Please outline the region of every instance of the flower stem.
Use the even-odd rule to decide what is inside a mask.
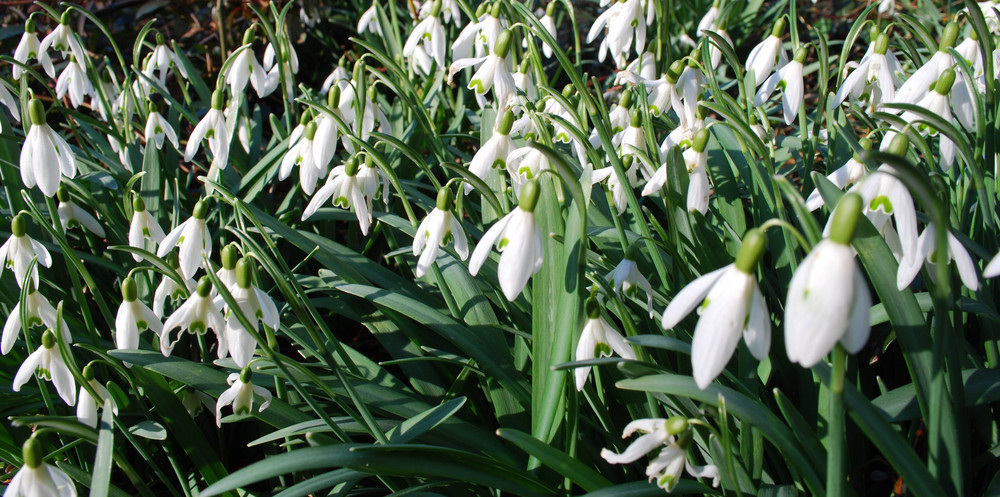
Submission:
[[[847,480],[845,459],[846,454],[845,413],[843,398],[844,392],[846,365],[846,350],[839,344],[833,349],[833,369],[830,386],[830,407],[828,420],[829,432],[828,430],[829,443],[827,447],[827,472],[826,495],[832,497],[846,496]]]

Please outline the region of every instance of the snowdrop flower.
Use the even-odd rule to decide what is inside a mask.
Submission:
[[[860,216],[863,202],[860,196],[850,193],[844,195],[831,216],[831,235],[817,244],[796,270],[789,285],[785,311],[785,331],[786,353],[791,361],[808,368],[820,362],[838,342],[850,353],[858,353],[866,343],[870,332],[869,313],[871,298],[866,282],[855,260],[855,254],[850,245]]]
[[[895,169],[884,163],[874,172],[865,177],[862,181],[848,191],[860,194],[863,200],[864,213],[879,231],[885,233],[890,217],[895,221],[895,230],[898,235],[901,250],[904,257],[909,257],[916,252],[918,239],[916,209],[913,199],[905,185],[897,176]],[[887,150],[897,155],[904,155],[909,145],[909,140],[906,135],[901,133],[893,137]]]
[[[158,149],[162,150],[163,144],[166,139],[176,150],[180,151],[176,134],[171,124],[157,111],[156,106],[151,103],[144,133],[147,144],[152,143]]]
[[[358,177],[359,167],[357,157],[351,157],[345,166],[337,166],[330,172],[326,184],[317,191],[303,212],[302,219],[304,221],[313,215],[324,203],[333,198],[333,205],[346,209],[353,209],[359,222],[359,226],[363,235],[366,235],[373,219],[371,213],[372,207],[370,201],[364,194],[361,183]]]
[[[83,424],[96,429],[99,419],[97,415],[97,411],[98,407],[103,408],[105,400],[111,400],[112,411],[116,416],[118,413],[118,408],[114,399],[110,394],[106,387],[96,381],[94,372],[92,366],[89,364],[83,368],[82,373],[83,378],[87,381],[88,386],[97,394],[97,397],[93,396],[82,384],[79,390],[79,402],[77,406],[77,418]]]
[[[519,66],[517,72],[513,73],[513,78],[516,88],[525,94],[528,101],[535,101],[538,99],[537,86],[533,77],[529,58],[525,57]],[[510,107],[518,109],[520,106],[515,104]]]
[[[230,87],[231,95],[239,95],[245,90],[248,80],[260,98],[266,96],[265,90],[267,81],[267,74],[263,67],[256,58],[252,47],[255,37],[254,31],[252,27],[244,32],[243,45],[231,56],[232,60],[225,74],[225,80]]]
[[[658,455],[647,467],[646,473],[651,481],[656,481],[658,486],[670,492],[679,480],[682,472],[686,469],[688,473],[697,478],[708,477],[713,478],[713,486],[718,486],[720,475],[719,469],[715,465],[698,466],[692,465],[687,459],[687,453],[691,443],[688,421],[682,417],[676,416],[669,419],[655,418],[637,419],[628,424],[623,433],[623,439],[637,432],[642,433],[622,454],[617,454],[605,448],[601,452],[601,457],[611,464],[625,464],[633,462],[655,449],[663,447]]]
[[[370,32],[379,36],[382,36],[382,32],[378,20],[376,7],[374,1],[373,4],[360,16],[357,27],[357,33],[362,34],[366,31]]]
[[[1000,275],[1000,251],[998,254],[994,256],[983,270],[983,278],[992,278]]]
[[[293,132],[290,138],[292,144],[282,159],[278,174],[279,180],[287,179],[293,167],[298,165],[300,176],[300,186],[307,195],[312,195],[320,175],[326,174],[326,164],[321,165],[316,162],[315,146],[318,126],[316,121],[312,120],[304,126],[304,130],[299,133]]]
[[[620,298],[622,293],[628,296],[636,294],[638,289],[642,289],[647,294],[647,309],[651,318],[654,318],[653,303],[653,291],[649,282],[640,272],[636,263],[638,249],[636,245],[630,245],[622,261],[617,265],[613,271],[606,276],[606,280],[611,282],[616,295]]]
[[[541,230],[533,212],[536,206],[540,191],[537,182],[533,180],[524,185],[520,196],[519,205],[510,213],[498,221],[486,232],[473,252],[470,261],[469,269],[472,276],[476,276],[494,245],[501,254],[498,266],[498,280],[505,297],[510,301],[515,300],[521,293],[529,278],[542,267],[544,252],[544,241]]]
[[[27,330],[36,325],[42,325],[50,329],[57,329],[57,316],[56,309],[46,300],[44,296],[33,287],[31,287],[25,298],[25,311],[27,318],[27,326],[23,326],[20,315],[21,307],[20,302],[17,302],[9,314],[5,323],[0,341],[0,354],[5,355],[10,352],[23,327]],[[67,343],[72,343],[72,338],[64,321],[61,330],[62,339]]]
[[[345,113],[340,106],[345,103],[349,108],[351,101],[342,102],[341,89],[337,86],[333,86],[327,94],[327,105],[331,112],[321,111],[315,119],[317,124],[316,133],[313,144],[313,159],[316,165],[325,174],[328,166],[335,154],[340,133],[337,117],[346,124]]]
[[[222,90],[216,90],[213,94],[211,108],[196,126],[190,136],[184,151],[184,160],[189,163],[198,151],[201,143],[204,139],[208,139],[210,149],[213,155],[212,166],[223,170],[228,164],[229,147],[232,135],[223,112],[224,105],[223,100],[224,96]]]
[[[228,343],[226,333],[226,323],[217,304],[212,297],[212,283],[208,276],[202,276],[195,289],[190,296],[165,322],[160,340],[160,350],[164,356],[169,356],[181,337],[183,333],[198,334],[204,334],[210,329],[216,334],[218,341],[217,355],[220,360],[228,354]],[[175,338],[171,339],[172,331],[177,330]]]
[[[57,211],[60,223],[65,231],[76,226],[82,226],[99,238],[105,238],[105,231],[95,217],[74,203],[64,185],[60,185],[57,191],[57,197],[59,200]]]
[[[955,61],[948,49],[953,47],[958,35],[958,26],[953,22],[949,22],[944,29],[938,51],[922,66],[909,77],[897,91],[893,102],[916,104],[931,91],[931,87],[938,81],[944,71],[951,68],[955,65]]]
[[[449,84],[455,73],[462,69],[473,66],[479,66],[468,84],[468,89],[474,90],[476,95],[481,96],[492,88],[494,93],[494,100],[498,108],[504,108],[507,104],[509,99],[514,96],[516,89],[507,59],[511,41],[511,33],[507,30],[503,30],[498,37],[492,53],[485,57],[458,59],[449,67],[448,80]]]
[[[55,466],[45,463],[42,458],[43,450],[35,438],[31,437],[23,444],[23,458],[24,464],[9,482],[4,494],[8,497],[76,497],[77,493],[73,482],[64,472]]]
[[[609,50],[614,61],[619,68],[625,66],[628,52],[634,38],[636,55],[642,53],[645,47],[646,29],[647,24],[644,19],[644,13],[640,0],[626,0],[616,2],[596,18],[587,37],[586,42],[590,43],[606,30],[606,35],[599,48],[599,60],[603,62]]]
[[[911,256],[900,261],[897,273],[897,287],[901,291],[910,285],[922,266],[926,263],[932,280],[937,276],[934,268],[937,262],[933,258],[940,258],[940,254],[936,256],[937,244],[934,224],[929,224],[918,239],[916,252]],[[949,263],[954,260],[962,282],[968,288],[974,292],[978,290],[978,282],[975,265],[967,251],[959,240],[948,231],[947,236],[947,248],[944,262]]]
[[[430,14],[417,24],[405,42],[403,49],[403,55],[409,59],[412,67],[420,74],[427,76],[431,74],[431,60],[435,62],[438,68],[444,68],[446,49],[446,41],[444,29],[440,19],[442,2],[438,0],[434,0]]]
[[[414,256],[420,255],[416,268],[416,274],[418,278],[423,276],[437,257],[439,247],[447,245],[449,241],[454,240],[456,250],[461,260],[465,260],[469,254],[467,239],[460,220],[451,212],[452,200],[452,191],[447,187],[443,187],[439,192],[437,197],[436,206],[419,225],[415,233],[412,247]]]
[[[74,155],[67,142],[46,124],[44,106],[38,99],[31,99],[28,105],[28,112],[31,125],[21,150],[19,164],[22,181],[26,188],[33,188],[36,184],[45,196],[51,197],[55,194],[62,175],[72,179],[76,173],[76,163]]]
[[[240,373],[231,373],[226,380],[231,387],[219,396],[216,406],[216,416],[217,426],[221,428],[221,411],[224,406],[232,405],[234,414],[241,415],[248,414],[252,411],[254,393],[264,398],[257,412],[265,410],[271,402],[272,396],[270,392],[264,388],[251,383],[252,373],[249,368],[244,367]]]
[[[276,89],[281,81],[281,67],[284,66],[286,74],[285,80],[286,84],[285,93],[290,96],[293,95],[294,83],[293,75],[297,74],[299,70],[299,61],[295,50],[290,41],[286,44],[279,43],[278,49],[271,42],[266,46],[264,54],[262,68],[266,71],[265,86],[261,96],[268,95]]]
[[[202,265],[202,256],[210,258],[212,254],[212,241],[205,219],[208,213],[208,205],[205,200],[199,200],[195,205],[190,218],[183,222],[166,235],[158,247],[157,256],[162,258],[176,246],[179,246],[180,273],[185,280],[193,278],[195,271]]]
[[[725,368],[736,349],[742,335],[752,355],[759,360],[765,359],[769,350],[771,338],[770,315],[756,279],[756,267],[766,245],[766,236],[760,230],[752,229],[745,236],[735,263],[701,276],[689,284],[675,296],[663,314],[662,325],[665,330],[673,328],[696,307],[700,317],[694,331],[691,356],[693,376],[698,387],[704,391]]]
[[[708,129],[702,129],[695,135],[692,148],[684,151],[683,155],[690,180],[687,195],[687,208],[689,212],[699,212],[704,215],[708,210],[710,187],[707,172],[707,155],[705,151],[709,137]],[[666,184],[668,167],[664,165],[657,170],[642,191],[642,196],[647,196],[659,190]]]
[[[257,322],[261,321],[264,325],[272,329],[277,329],[280,323],[277,307],[271,298],[251,282],[251,267],[246,258],[241,258],[236,265],[236,285],[228,289],[239,310],[250,322],[256,328]],[[230,355],[236,364],[241,367],[246,367],[249,363],[256,348],[257,342],[252,333],[245,328],[231,308],[227,306],[225,312],[225,333]]]
[[[826,177],[835,185],[841,189],[856,183],[863,178],[868,171],[857,152],[845,164]],[[809,196],[806,200],[806,206],[810,211],[814,211],[824,205],[824,200],[820,194],[818,187]],[[863,151],[871,150],[872,145],[871,141],[867,138],[861,138],[859,141]]]
[[[62,14],[59,25],[41,41],[38,48],[39,58],[49,77],[54,77],[54,71],[50,61],[47,66],[43,60],[43,53],[45,58],[50,59],[48,53],[49,49],[54,49],[66,55],[70,54],[79,61],[84,61],[87,55],[76,35],[69,26],[69,19],[70,11],[67,11]]]
[[[540,18],[539,22],[545,30],[553,39],[558,40],[557,35],[557,31],[553,15],[556,5],[555,0],[551,0],[546,7],[544,15]],[[551,58],[553,54],[552,46],[549,46],[543,39],[542,44],[542,52],[546,58]]]
[[[0,248],[0,276],[5,268],[12,268],[18,287],[23,287],[27,275],[28,267],[31,263],[32,259],[37,258],[38,264],[34,267],[30,276],[35,288],[38,288],[38,278],[37,265],[51,267],[52,260],[48,250],[38,242],[26,235],[26,219],[24,214],[17,214],[11,222],[11,236]]]
[[[155,219],[147,210],[144,202],[140,196],[136,195],[133,200],[133,212],[128,237],[128,246],[151,251],[151,246],[148,242],[152,242],[153,247],[160,244],[165,237],[164,232]],[[137,262],[142,261],[142,256],[133,252],[132,257]]]
[[[878,6],[877,10],[880,15],[890,17],[894,16],[895,12],[895,0],[878,0]]]
[[[12,383],[12,390],[16,393],[33,376],[36,371],[53,383],[59,395],[68,406],[75,406],[76,399],[75,381],[58,348],[55,334],[49,329],[43,333],[40,347],[29,355],[21,365],[16,374]]]
[[[460,8],[455,0],[442,0],[440,11],[441,17],[445,23],[450,22],[457,26],[460,22],[462,18]],[[436,1],[428,1],[421,4],[418,13],[418,18],[424,18],[437,9]]]
[[[139,345],[139,333],[148,328],[158,335],[162,332],[162,324],[159,318],[145,304],[138,300],[136,282],[130,277],[126,277],[121,284],[121,289],[123,300],[116,314],[115,327],[115,337],[116,347],[121,350],[137,349]]]
[[[502,118],[498,121],[496,130],[476,153],[469,165],[470,172],[485,182],[494,170],[506,168],[509,154],[513,144],[510,134],[514,119],[513,112],[509,109],[504,112]],[[473,190],[472,185],[467,183],[464,188],[466,195]]]
[[[24,31],[16,48],[14,54],[14,60],[19,63],[12,66],[12,75],[14,80],[19,80],[21,75],[26,71],[21,65],[27,65],[28,59],[37,59],[42,65],[46,73],[52,78],[55,73],[51,60],[47,53],[39,51],[40,43],[36,31],[34,16],[29,16],[28,20],[26,21]]]
[[[680,60],[673,62],[661,78],[653,80],[646,79],[629,72],[620,73],[623,80],[635,85],[644,84],[648,94],[648,105],[651,112],[654,116],[659,116],[672,109],[682,121],[688,113],[685,110],[677,86],[677,82],[686,65]]]
[[[164,274],[154,293],[152,310],[155,316],[160,319],[164,318],[165,305],[168,298],[173,302],[186,297],[195,290],[195,283],[193,279],[189,278],[184,281],[182,285],[168,275]],[[167,264],[180,274],[178,255],[172,251],[167,258]]]
[[[623,181],[612,166],[605,167],[594,171],[591,179],[592,185],[607,180],[607,186],[611,194],[613,204],[619,214],[625,213],[627,206],[626,188],[631,188],[637,181],[637,172],[638,168],[635,164],[634,154],[629,154],[624,156],[623,165],[626,179]]]
[[[955,107],[957,120],[967,129],[972,129],[974,125],[973,116],[973,98],[964,84],[960,82],[956,85],[957,72],[952,69],[945,69],[936,83],[933,91],[929,91],[915,104],[940,117],[947,122],[953,122],[951,107]],[[942,167],[946,170],[953,164],[957,146],[946,136],[940,133],[940,144],[939,148]],[[906,110],[900,117],[909,124],[922,119],[921,115]],[[928,125],[920,122],[915,128],[923,134],[937,135],[939,131]]]
[[[162,33],[156,33],[156,45],[143,72],[149,77],[158,81],[161,86],[166,86],[166,79],[169,69],[174,68],[185,81],[188,77],[186,69],[178,55],[168,46]]]
[[[751,50],[746,62],[745,67],[747,72],[753,71],[755,79],[755,88],[760,86],[771,74],[776,62],[780,68],[787,63],[787,57],[781,41],[783,35],[788,22],[786,18],[782,16],[775,24],[770,35]]]
[[[803,97],[803,80],[802,76],[803,66],[807,53],[807,48],[803,46],[797,49],[792,61],[786,64],[768,78],[758,90],[753,102],[755,106],[761,106],[768,100],[776,88],[782,86],[782,100],[783,116],[786,124],[791,125],[798,117]]]
[[[575,361],[584,361],[600,357],[610,357],[614,352],[624,359],[635,360],[636,358],[634,351],[617,330],[601,316],[600,305],[596,298],[592,296],[586,302],[585,307],[587,315],[587,319],[579,339],[575,354]],[[581,391],[585,385],[592,366],[582,366],[574,370],[577,391]]]
[[[454,60],[464,59],[474,55],[474,57],[482,57],[494,48],[500,34],[504,29],[506,23],[500,19],[500,3],[494,3],[486,12],[486,4],[481,4],[482,12],[478,12],[477,21],[469,23],[460,33],[452,45],[452,52]]]
[[[3,104],[9,111],[15,122],[20,122],[20,113],[18,101],[11,92],[10,92],[5,84],[0,83],[0,104]]]
[[[56,97],[60,99],[69,94],[71,106],[75,108],[83,104],[86,96],[95,92],[94,88],[87,76],[85,67],[74,57],[70,55],[70,59],[59,76],[56,83]]]
[[[524,187],[527,183],[537,178],[541,171],[549,169],[549,162],[547,156],[538,149],[529,145],[511,151],[507,158],[507,171],[511,181],[515,194],[520,198]]]
[[[342,92],[351,85],[351,75],[347,70],[345,66],[347,63],[346,57],[342,57],[332,72],[324,81],[319,92],[322,94],[328,94],[333,86],[337,86]]]

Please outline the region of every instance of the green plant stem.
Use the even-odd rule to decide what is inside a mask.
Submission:
[[[844,392],[846,368],[846,350],[839,344],[833,349],[833,369],[830,381],[830,399],[828,420],[828,431],[826,495],[830,497],[838,497],[847,495],[846,454],[847,443],[846,445],[845,423]]]

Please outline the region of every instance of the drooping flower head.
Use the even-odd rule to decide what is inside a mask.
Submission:
[[[629,246],[622,261],[617,265],[613,271],[606,276],[606,279],[612,283],[615,294],[619,296],[623,293],[627,296],[636,294],[638,289],[643,290],[647,296],[647,309],[651,319],[654,315],[653,306],[653,291],[649,282],[639,270],[637,264],[638,246],[633,244]]]
[[[111,400],[112,411],[116,416],[118,413],[118,408],[114,399],[110,394],[106,387],[96,380],[94,369],[91,363],[84,367],[81,374],[94,394],[91,394],[85,386],[81,385],[79,392],[79,401],[77,405],[77,419],[85,425],[95,428],[98,426],[97,408],[103,408],[105,400]]]
[[[617,454],[605,448],[601,452],[601,457],[611,464],[627,464],[637,460],[651,451],[660,448],[660,453],[647,465],[646,473],[649,479],[668,492],[672,491],[680,479],[682,472],[686,469],[689,474],[696,478],[712,478],[713,487],[718,486],[720,475],[719,468],[713,465],[698,466],[691,464],[686,456],[693,440],[688,421],[679,415],[668,419],[658,418],[637,419],[629,423],[624,430],[623,439],[637,432],[644,434],[637,439],[621,454]]]
[[[59,201],[57,211],[60,222],[64,230],[68,230],[77,226],[81,226],[100,238],[105,238],[105,231],[95,217],[74,203],[63,183],[57,189],[57,197]]]
[[[225,331],[226,323],[217,304],[212,297],[213,284],[207,275],[201,277],[194,292],[190,296],[165,322],[160,341],[161,353],[168,357],[184,333],[204,335],[209,328],[216,334],[218,341],[218,347],[217,354],[220,359],[225,357],[228,352],[228,343]],[[176,338],[170,338],[176,328]]]
[[[27,188],[32,188],[37,185],[44,195],[51,197],[55,194],[62,176],[73,178],[76,174],[76,163],[74,155],[68,143],[47,124],[43,105],[39,99],[30,99],[28,106],[28,112],[31,124],[21,150],[19,164],[22,181]]]
[[[264,388],[251,383],[252,373],[248,367],[244,367],[239,374],[233,373],[228,376],[227,381],[231,387],[219,396],[216,406],[216,416],[217,426],[221,427],[221,409],[227,405],[232,405],[234,414],[241,415],[248,414],[252,411],[254,394],[259,395],[263,400],[258,410],[260,413],[268,407],[272,399],[271,393]]]
[[[781,39],[787,26],[787,21],[786,17],[781,17],[776,22],[770,35],[752,49],[747,58],[745,68],[747,72],[754,71],[754,88],[759,87],[771,74],[777,64],[779,68],[787,63],[787,56],[783,47]]]
[[[334,206],[354,210],[362,233],[366,235],[371,224],[372,220],[371,212],[372,208],[370,201],[364,194],[359,176],[359,165],[357,157],[351,157],[345,165],[335,167],[330,173],[325,184],[316,192],[303,212],[302,218],[303,222],[310,217],[325,203],[332,198]]]
[[[75,406],[76,399],[75,381],[59,350],[55,333],[50,328],[42,334],[41,345],[24,360],[17,372],[12,383],[12,391],[17,392],[33,376],[36,371],[43,377],[53,383],[59,395],[68,406]]]
[[[43,461],[43,450],[36,438],[32,435],[23,445],[22,452],[24,464],[10,481],[5,491],[4,495],[8,497],[76,497],[76,490],[73,481],[60,469]]]
[[[52,262],[51,257],[46,248],[26,234],[26,218],[24,214],[17,214],[11,222],[11,236],[0,248],[0,275],[2,275],[5,268],[11,268],[14,273],[15,279],[19,287],[23,287],[26,277],[30,276],[34,288],[38,288],[38,273],[36,265],[28,276],[27,272],[32,260],[37,257],[38,266],[50,267]]]
[[[175,247],[179,247],[180,272],[184,279],[191,279],[203,262],[203,255],[211,258],[212,250],[212,240],[207,227],[206,218],[208,214],[208,202],[203,198],[197,202],[192,211],[192,216],[183,222],[166,235],[159,245],[157,252],[157,257],[163,257]]]
[[[245,258],[241,258],[236,265],[236,284],[228,289],[239,310],[254,328],[254,334],[246,328],[235,313],[233,308],[227,307],[225,311],[226,327],[226,341],[229,347],[229,351],[235,363],[241,367],[245,367],[249,364],[257,345],[257,341],[255,337],[257,324],[261,321],[265,326],[276,330],[279,326],[279,316],[277,308],[273,300],[264,292],[252,283],[252,278],[250,262]]]
[[[123,300],[117,312],[115,323],[115,340],[117,348],[122,350],[137,349],[139,345],[139,333],[146,329],[150,329],[159,335],[162,330],[162,324],[160,320],[146,304],[138,300],[138,292],[136,284],[133,278],[127,277],[122,281],[121,290]]]
[[[152,251],[151,248],[156,246],[165,238],[165,234],[154,217],[149,212],[146,208],[145,203],[138,194],[133,199],[133,215],[130,224],[128,239],[129,246]],[[138,263],[142,258],[139,254],[133,253],[132,257]]]
[[[575,354],[575,361],[582,361],[602,357],[610,357],[614,352],[624,359],[634,360],[636,356],[633,350],[618,331],[602,317],[599,303],[596,297],[590,296],[585,304],[587,319],[580,336]],[[585,385],[591,369],[590,365],[575,369],[575,379],[577,391],[581,391]]]
[[[452,212],[452,193],[449,187],[445,186],[439,191],[436,206],[419,225],[414,235],[413,250],[413,255],[420,255],[415,272],[418,278],[423,276],[436,259],[440,247],[447,245],[449,241],[454,240],[456,251],[461,259],[465,260],[468,256],[468,243],[460,221]]]

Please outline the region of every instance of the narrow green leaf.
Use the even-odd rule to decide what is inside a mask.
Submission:
[[[515,444],[523,450],[539,460],[542,464],[551,468],[561,475],[575,483],[585,490],[592,491],[611,486],[611,482],[593,469],[577,459],[542,442],[521,431],[508,428],[502,428],[497,431],[497,435]]]
[[[99,430],[97,449],[94,462],[93,476],[91,482],[90,497],[107,497],[109,491],[112,466],[112,458],[114,446],[114,437],[113,412],[111,400],[109,399],[104,402]]]

